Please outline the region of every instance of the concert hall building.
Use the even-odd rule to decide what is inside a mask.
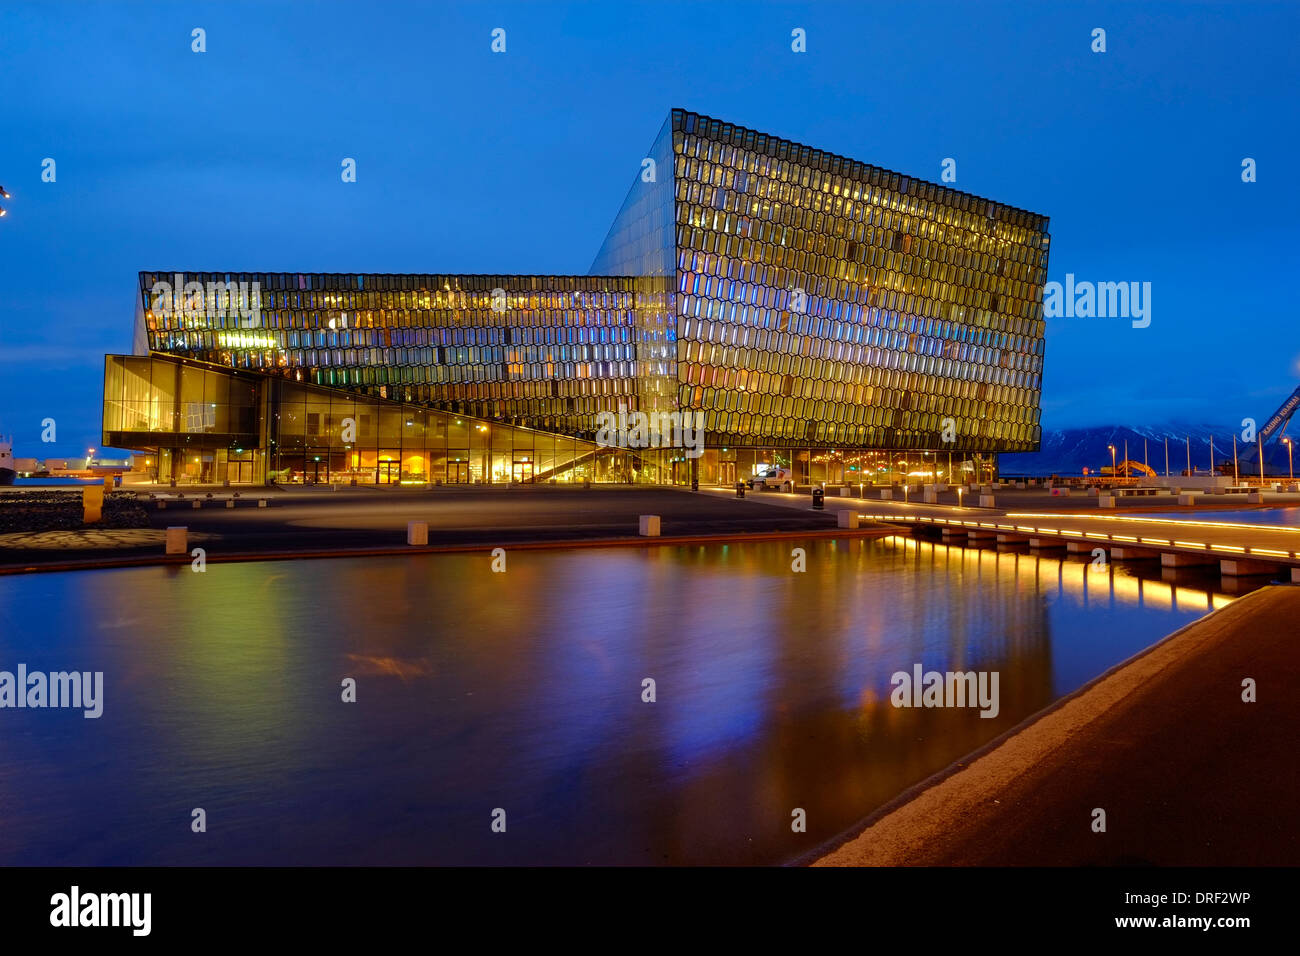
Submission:
[[[956,482],[992,476],[998,453],[1037,450],[1044,347],[1043,293],[1050,242],[1046,217],[683,110],[673,110],[652,145],[586,276],[151,271],[139,273],[133,355],[106,355],[103,444],[148,452],[156,481],[446,483],[584,481],[731,484],[764,463],[789,468],[797,485],[878,482],[918,473]],[[703,439],[692,448],[671,431],[610,435],[601,422],[633,420],[639,411],[647,421],[691,420]]]

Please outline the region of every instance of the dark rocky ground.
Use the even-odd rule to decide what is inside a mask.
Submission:
[[[82,489],[59,490],[41,489],[37,490],[14,490],[0,493],[0,533],[82,529],[87,527],[121,529],[149,528],[149,517],[144,507],[132,492],[110,492],[105,500],[101,521],[93,526],[83,525]]]

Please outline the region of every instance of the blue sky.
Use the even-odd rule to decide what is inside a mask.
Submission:
[[[3,3],[0,13],[0,181],[12,194],[0,232],[0,433],[16,435],[19,455],[71,454],[99,443],[103,353],[130,351],[135,276],[140,269],[584,273],[669,108],[677,105],[934,181],[945,157],[957,159],[957,188],[1051,216],[1051,279],[1152,282],[1152,325],[1136,330],[1126,319],[1049,319],[1043,401],[1044,427],[1264,419],[1294,387],[1300,372],[1300,333],[1285,288],[1296,278],[1299,202],[1289,166],[1297,155],[1295,37],[1300,34],[1300,4],[620,3],[434,4],[376,3]],[[59,444],[39,445],[41,418],[57,419]],[[808,53],[790,52],[791,29],[806,30]],[[492,28],[506,29],[507,53],[490,52]],[[357,159],[357,183],[341,182],[342,158]],[[1258,182],[1241,182],[1242,158],[1257,160]],[[206,29],[207,53],[191,53],[192,28]],[[41,182],[43,158],[57,160],[57,182]],[[1107,52],[1091,52],[1093,28],[1106,29]]]

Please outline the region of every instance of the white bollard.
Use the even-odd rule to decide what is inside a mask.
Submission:
[[[165,554],[170,555],[183,555],[188,553],[187,538],[187,526],[170,526],[166,528],[165,547]]]
[[[641,515],[639,518],[639,536],[660,536],[660,516],[656,515]]]
[[[235,503],[233,499],[227,499],[224,506],[228,509],[232,509],[235,507]]]
[[[837,511],[837,527],[845,529],[859,529],[859,513],[850,509]]]
[[[258,499],[258,507],[263,508],[267,507],[267,499]]]
[[[428,543],[428,527],[427,522],[415,521],[410,521],[407,526],[407,541],[408,545],[417,546],[426,546]]]
[[[192,509],[197,509],[201,508],[201,502],[199,499],[195,499],[192,504]]]
[[[883,488],[880,492],[880,500],[893,500],[893,490],[890,488]]]
[[[978,506],[982,508],[992,508],[996,507],[994,494],[980,494],[979,499]]]

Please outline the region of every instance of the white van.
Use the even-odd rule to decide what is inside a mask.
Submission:
[[[775,489],[786,492],[793,492],[792,470],[764,463],[755,466],[754,474],[749,483],[752,491],[762,488]]]

